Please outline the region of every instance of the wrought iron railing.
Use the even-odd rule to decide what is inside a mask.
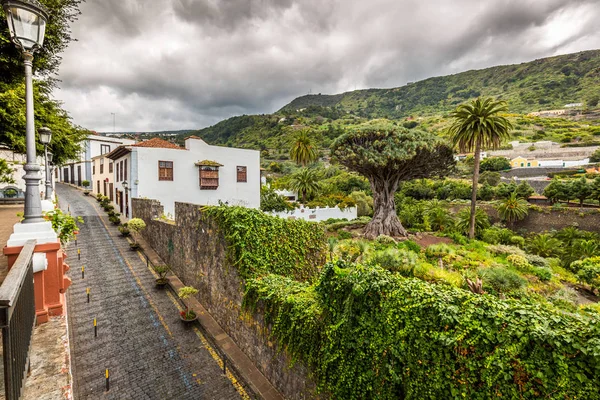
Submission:
[[[33,270],[32,262],[35,245],[35,240],[28,240],[24,246],[14,264],[0,287],[0,328],[2,328],[2,341],[5,395],[7,400],[14,400],[19,399],[29,367],[29,359],[33,330],[35,322],[35,312]]]

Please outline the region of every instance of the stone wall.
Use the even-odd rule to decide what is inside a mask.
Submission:
[[[186,203],[175,203],[175,222],[156,219],[163,214],[163,206],[157,200],[132,199],[133,216],[143,219],[148,227],[142,232],[143,236],[163,260],[172,267],[173,272],[187,285],[193,286],[199,290],[198,299],[212,316],[273,385],[288,399],[304,399],[313,397],[315,385],[308,377],[308,370],[300,363],[296,363],[291,369],[289,359],[283,351],[278,351],[275,344],[269,340],[270,329],[265,324],[261,313],[250,315],[242,311],[243,282],[236,268],[228,263],[226,256],[227,248],[223,237],[214,224],[201,218],[200,206]]]
[[[525,229],[529,232],[538,232],[549,231],[553,229],[558,230],[566,227],[573,226],[583,230],[598,232],[600,228],[600,210],[596,209],[580,209],[575,207],[571,207],[558,210],[554,210],[549,207],[544,207],[542,211],[530,210],[528,216],[523,220],[515,223],[515,230]]]

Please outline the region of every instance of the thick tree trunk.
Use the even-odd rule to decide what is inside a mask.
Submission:
[[[366,238],[373,239],[380,235],[397,236],[407,237],[407,233],[397,216],[394,196],[398,186],[398,179],[390,178],[386,179],[371,179],[371,187],[373,192],[374,212],[373,219],[366,225],[364,233]]]
[[[478,138],[476,142],[474,157],[474,169],[472,187],[471,211],[469,227],[469,238],[472,239],[475,237],[475,217],[477,196],[478,182],[480,161],[481,139]]]

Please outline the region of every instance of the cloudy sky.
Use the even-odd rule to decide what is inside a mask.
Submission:
[[[310,92],[331,94],[362,88],[403,86],[406,82],[501,64],[517,63],[554,55],[600,48],[600,8],[596,0],[121,0],[89,0],[81,6],[82,15],[72,28],[77,40],[65,53],[60,71],[61,87],[55,94],[79,125],[98,131],[112,131],[114,112],[117,131],[153,131],[203,128],[233,115],[274,112],[296,97]]]

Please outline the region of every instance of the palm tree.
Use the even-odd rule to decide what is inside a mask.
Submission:
[[[290,189],[298,192],[302,194],[302,201],[304,205],[306,202],[306,196],[315,194],[319,191],[320,187],[319,177],[315,170],[307,168],[302,168],[301,170],[291,176],[289,184]]]
[[[500,217],[503,221],[507,221],[510,226],[515,222],[524,219],[528,214],[528,202],[521,198],[517,197],[517,192],[513,192],[508,198],[501,201],[497,208]]]
[[[316,161],[318,157],[317,151],[313,143],[306,130],[302,130],[296,137],[292,146],[290,150],[290,158],[295,162],[303,167]]]
[[[454,122],[450,129],[451,139],[461,152],[469,152],[474,151],[474,166],[469,233],[469,237],[473,238],[475,234],[475,215],[480,159],[480,152],[484,149],[497,149],[503,140],[509,138],[509,132],[512,126],[508,119],[499,114],[508,110],[506,103],[502,101],[496,101],[491,98],[479,98],[468,103],[460,105],[450,116],[454,118]]]
[[[529,239],[526,246],[528,251],[534,254],[544,257],[552,257],[560,255],[561,251],[563,247],[561,241],[555,238],[548,234],[543,234],[537,235],[530,240]]]

